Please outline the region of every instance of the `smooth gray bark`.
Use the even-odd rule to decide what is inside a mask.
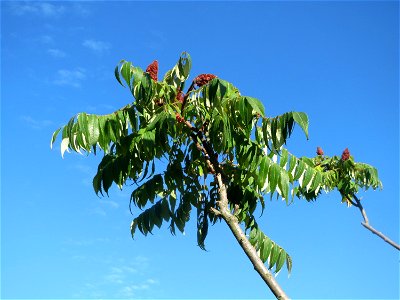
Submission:
[[[355,195],[353,195],[353,196],[355,200],[357,202],[352,204],[357,207],[358,207],[363,217],[364,221],[360,223],[367,229],[378,236],[386,242],[398,250],[400,250],[400,245],[391,240],[391,239],[371,226],[365,210],[361,203],[361,200]]]
[[[255,269],[264,281],[268,286],[277,299],[290,299],[283,290],[270,271],[266,267],[260,258],[255,248],[251,244],[249,240],[248,240],[237,219],[231,212],[228,205],[227,190],[226,186],[223,182],[220,174],[215,174],[218,181],[219,189],[219,201],[218,203],[219,207],[218,211],[213,210],[214,213],[219,214],[222,218],[227,224],[241,247],[253,265]]]

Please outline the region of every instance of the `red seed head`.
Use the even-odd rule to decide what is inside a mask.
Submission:
[[[342,161],[345,161],[349,159],[350,157],[350,153],[347,147],[343,152],[341,157]]]
[[[146,71],[154,81],[157,81],[158,79],[158,62],[159,61],[155,60],[146,68]]]
[[[206,84],[213,79],[218,77],[212,74],[200,74],[202,75],[198,75],[194,80],[194,83],[198,86],[200,87]]]
[[[181,103],[185,102],[184,101],[184,95],[182,91],[178,91],[177,95],[176,96],[176,100],[180,102]]]
[[[325,154],[324,153],[321,147],[317,147],[317,152],[316,150],[317,155],[321,156]]]
[[[184,123],[185,121],[185,119],[178,113],[176,113],[176,121],[179,123]]]

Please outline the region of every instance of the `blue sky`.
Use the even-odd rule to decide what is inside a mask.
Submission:
[[[213,73],[235,84],[243,94],[263,100],[267,115],[272,116],[293,110],[306,112],[310,119],[310,140],[297,129],[288,145],[289,150],[299,156],[314,156],[316,147],[321,146],[328,155],[340,154],[347,146],[357,161],[367,162],[377,167],[385,190],[361,193],[371,224],[399,242],[399,31],[398,2],[357,2],[62,2],[1,2],[1,298],[272,298],[271,294],[256,273],[223,223],[213,226],[206,241],[207,253],[196,246],[195,220],[188,224],[185,235],[171,236],[165,225],[152,236],[131,239],[129,229],[132,218],[128,208],[131,185],[121,190],[113,189],[109,198],[98,198],[92,190],[91,181],[101,156],[90,158],[69,153],[61,160],[59,145],[50,151],[49,143],[52,132],[78,112],[104,114],[117,109],[131,101],[129,91],[121,87],[114,78],[114,67],[122,58],[144,68],[156,58],[159,62],[161,75],[173,66],[182,51],[189,51],[193,60],[192,78],[201,73]],[[259,223],[265,233],[286,249],[293,259],[293,270],[289,279],[285,270],[276,277],[291,298],[399,299],[399,253],[362,227],[360,212],[341,203],[337,192],[321,197],[315,204],[297,200],[288,207],[280,200],[269,201]]]

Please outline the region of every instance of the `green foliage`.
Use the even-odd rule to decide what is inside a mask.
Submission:
[[[258,252],[261,259],[264,263],[268,263],[269,270],[275,266],[275,272],[278,273],[286,262],[287,269],[290,274],[292,266],[292,261],[291,257],[287,254],[285,250],[274,242],[261,231],[256,224],[251,228],[249,239],[250,242]]]
[[[363,163],[354,162],[353,157],[345,160],[337,156],[330,157],[326,156],[318,156],[311,160],[310,159],[310,164],[323,175],[325,190],[332,190],[336,188],[340,193],[342,197],[342,202],[345,202],[350,205],[352,197],[359,192],[360,188],[367,190],[368,188],[377,189],[382,189],[382,184],[379,178],[377,169],[367,164]]]
[[[300,126],[308,139],[308,116],[301,112],[288,112],[275,117],[266,117],[264,105],[256,98],[241,95],[237,88],[223,79],[215,78],[200,87],[192,81],[183,98],[179,98],[189,77],[191,66],[191,57],[183,52],[176,65],[166,73],[162,81],[155,81],[141,69],[124,60],[115,68],[115,75],[118,82],[129,89],[133,97],[133,102],[108,115],[100,115],[81,113],[71,118],[65,126],[56,130],[51,139],[52,146],[61,131],[61,154],[68,150],[80,153],[96,153],[99,148],[104,154],[92,183],[96,194],[108,193],[113,183],[121,188],[129,182],[138,185],[131,195],[130,203],[142,210],[132,221],[131,232],[133,238],[137,228],[144,236],[153,231],[154,225],[160,228],[164,222],[168,222],[171,233],[175,234],[176,228],[183,233],[193,208],[197,213],[197,238],[199,247],[205,250],[205,241],[210,224],[214,224],[221,218],[214,212],[219,210],[218,185],[215,176],[216,172],[222,174],[224,182],[228,187],[228,198],[231,210],[250,233],[249,241],[259,251],[262,262],[268,262],[268,267],[278,273],[285,263],[290,273],[292,262],[290,256],[259,229],[253,215],[258,205],[265,209],[265,195],[281,197],[287,202],[293,201],[294,196],[314,201],[322,191],[339,190],[344,200],[348,201],[361,188],[381,188],[376,169],[366,164],[353,162],[353,158],[344,161],[338,157],[318,156],[314,158],[297,158],[284,147],[296,124]],[[167,160],[165,169],[155,174],[157,160]]]

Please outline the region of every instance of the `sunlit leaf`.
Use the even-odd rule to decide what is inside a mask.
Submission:
[[[264,238],[263,241],[262,245],[260,249],[260,256],[261,260],[265,263],[269,257],[270,256],[273,245],[273,242],[268,238]]]
[[[64,138],[63,137],[61,144],[61,155],[63,159],[64,156],[65,151],[68,151],[69,139],[68,137]]]
[[[281,157],[280,159],[280,163],[279,163],[282,168],[285,168],[286,164],[288,160],[288,151],[286,149],[282,149]]]
[[[300,125],[306,135],[306,136],[308,140],[308,117],[305,113],[301,112],[293,112],[293,117],[296,123]]]
[[[50,147],[52,150],[52,147],[59,133],[62,128],[61,127],[57,129],[53,134],[51,140]]]
[[[278,181],[278,185],[284,199],[288,200],[289,190],[289,178],[287,173],[283,170],[281,170],[280,175],[280,180]]]
[[[269,259],[269,269],[272,269],[276,263],[279,257],[280,252],[281,248],[277,245],[275,243],[271,251],[271,253]]]
[[[280,251],[278,259],[276,263],[276,265],[275,272],[278,273],[280,271],[284,264],[286,260],[287,256],[286,252],[282,249],[280,249]]]
[[[263,117],[264,117],[265,113],[264,105],[257,99],[252,97],[248,97],[248,96],[245,98],[255,112],[259,114]]]
[[[307,168],[307,169],[304,175],[302,182],[300,183],[302,188],[307,187],[307,186],[310,182],[314,174],[314,172],[312,168]]]
[[[276,187],[277,187],[280,173],[280,169],[278,165],[274,164],[273,163],[269,169],[269,173],[268,176],[269,184],[271,192],[275,191]]]
[[[98,120],[97,116],[93,115],[88,115],[88,132],[89,136],[88,137],[88,141],[90,145],[94,145],[97,143],[100,133]]]

